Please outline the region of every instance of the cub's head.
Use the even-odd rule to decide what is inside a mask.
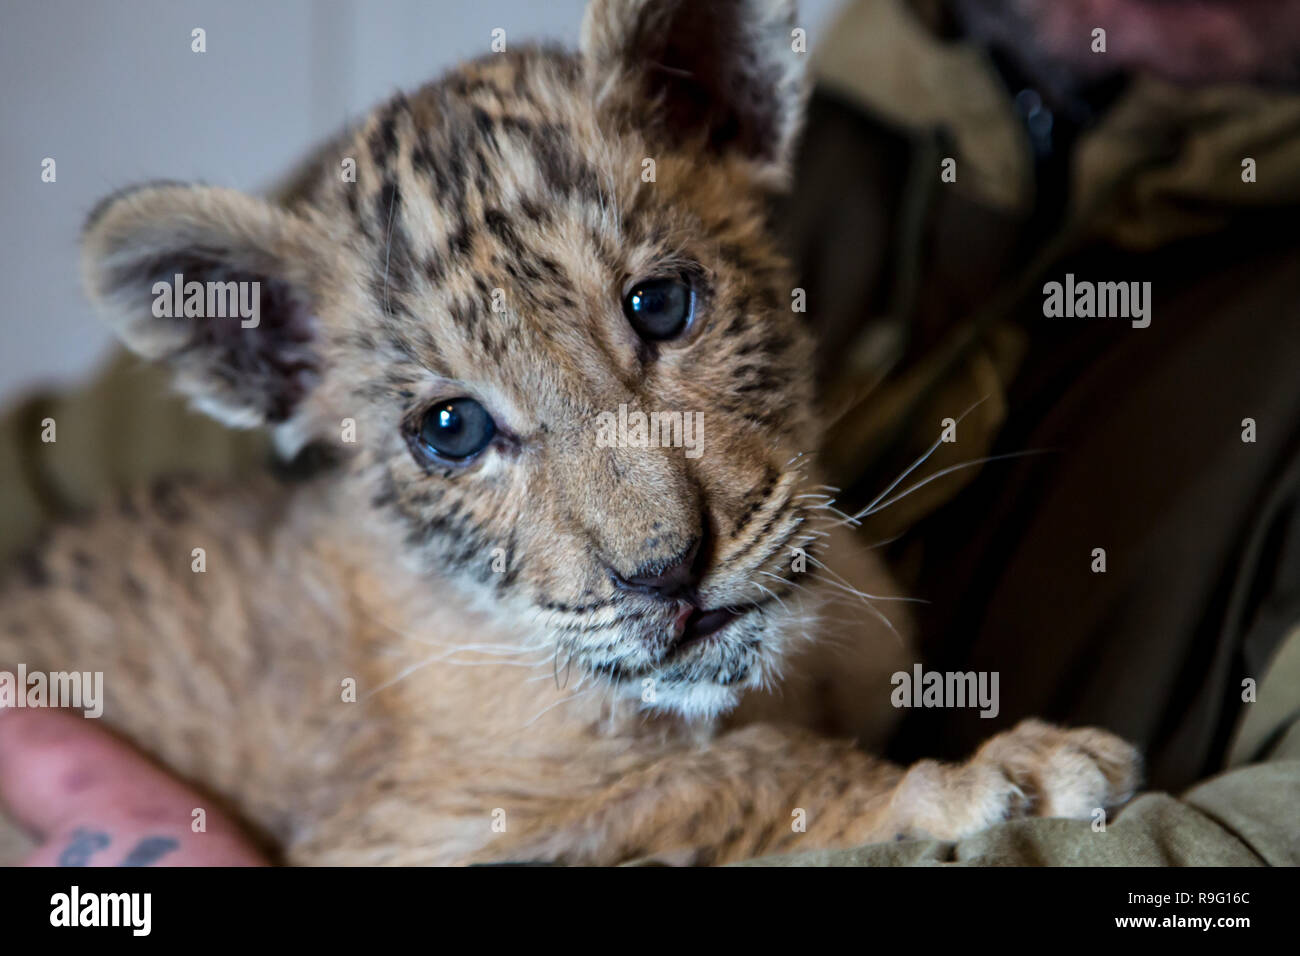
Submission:
[[[594,0],[584,20],[580,55],[532,48],[489,55],[410,95],[398,96],[324,150],[286,198],[271,203],[219,188],[155,183],[117,195],[93,212],[84,239],[86,285],[128,347],[173,366],[179,387],[201,408],[235,427],[272,426],[287,443],[330,442],[345,460],[330,480],[347,482],[371,511],[353,517],[391,533],[393,553],[430,575],[455,581],[557,655],[560,667],[614,683],[652,706],[694,716],[716,714],[773,676],[787,646],[805,630],[791,557],[814,543],[804,464],[820,439],[811,401],[809,342],[793,307],[793,281],[769,236],[769,202],[785,177],[802,101],[801,55],[792,49],[793,11],[782,0]]]

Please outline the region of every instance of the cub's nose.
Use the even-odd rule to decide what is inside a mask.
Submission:
[[[644,594],[662,600],[682,600],[692,596],[698,585],[701,576],[698,559],[703,539],[697,538],[686,550],[674,558],[649,562],[632,575],[625,577],[611,567],[610,575],[617,588]]]

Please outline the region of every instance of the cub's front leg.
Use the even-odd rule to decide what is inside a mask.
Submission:
[[[544,860],[576,863],[611,864],[647,856],[674,863],[715,864],[777,853],[847,847],[907,837],[962,838],[1003,820],[1025,816],[1089,817],[1097,810],[1118,806],[1130,797],[1139,780],[1140,759],[1135,749],[1110,733],[1092,728],[1067,730],[1029,719],[986,742],[970,760],[957,765],[925,760],[905,769],[877,760],[847,744],[768,726],[749,727],[725,735],[703,748],[667,756],[627,776],[601,793],[529,821],[523,831],[494,844],[478,856],[478,860]]]

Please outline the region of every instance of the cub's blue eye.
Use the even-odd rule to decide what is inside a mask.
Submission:
[[[623,309],[631,325],[642,338],[655,341],[666,340],[681,334],[689,325],[693,315],[695,303],[695,295],[690,285],[679,279],[651,279],[638,282],[623,299]]]
[[[469,458],[487,446],[496,433],[496,426],[488,412],[475,400],[462,397],[443,402],[430,408],[425,414],[419,432],[419,441],[438,457],[455,461]]]

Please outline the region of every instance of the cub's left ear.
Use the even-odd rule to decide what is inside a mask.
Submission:
[[[197,407],[230,426],[245,427],[281,423],[293,416],[320,376],[319,336],[314,300],[326,271],[321,252],[324,245],[307,221],[269,202],[227,189],[167,183],[143,185],[108,198],[91,213],[82,235],[83,280],[88,296],[123,343],[139,355],[171,366],[178,389],[191,397]]]
[[[789,164],[806,97],[805,53],[795,52],[794,0],[591,0],[582,26],[582,50],[586,69],[600,104],[615,109],[642,125],[650,136],[663,135],[676,145],[694,143],[716,153],[735,153],[754,160],[762,172],[783,175]]]

